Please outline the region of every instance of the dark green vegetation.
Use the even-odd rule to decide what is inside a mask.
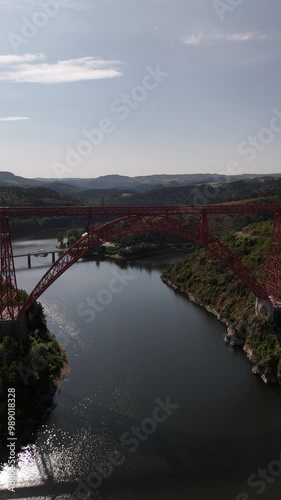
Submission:
[[[264,178],[241,180],[235,180],[225,183],[211,183],[191,185],[175,187],[163,187],[155,188],[147,192],[137,193],[126,196],[120,196],[119,203],[112,203],[108,199],[108,205],[112,205],[116,204],[132,206],[150,206],[173,205],[203,205],[228,202],[233,202],[243,200],[254,199],[256,203],[262,203],[266,196],[266,202],[271,203],[277,202],[280,198],[281,188],[281,178],[274,179],[269,177]],[[80,192],[81,197],[93,195],[97,195],[95,191]]]
[[[169,176],[158,176],[162,181],[158,183],[148,182],[143,184],[143,188],[136,191],[129,185],[120,186],[120,176],[107,176],[112,179],[105,182],[108,177],[97,179],[76,179],[72,186],[59,181],[39,183],[36,187],[28,187],[16,182],[3,182],[6,173],[0,172],[0,195],[1,205],[33,206],[68,205],[97,205],[101,206],[126,205],[132,206],[143,205],[154,205],[201,204],[214,203],[266,196],[277,196],[281,186],[281,176],[274,176],[250,178],[239,176],[232,177],[211,175],[175,176],[178,180],[172,181]],[[149,176],[143,179],[155,180],[157,176]],[[30,184],[40,182],[36,180],[30,180]]]
[[[17,187],[0,187],[0,200],[2,206],[62,206],[81,205],[80,201],[76,198],[65,195],[62,195],[55,191],[44,187],[35,188]],[[12,237],[16,237],[43,232],[48,234],[55,229],[57,231],[62,228],[69,228],[73,226],[73,222],[72,218],[38,218],[35,217],[31,218],[15,218],[10,220],[12,235]],[[75,223],[82,223],[82,220],[75,220]]]
[[[115,248],[117,254],[124,258],[139,257],[159,253],[166,251],[176,251],[191,246],[185,240],[171,234],[163,233],[143,232],[145,233],[135,233],[122,237],[117,240]],[[110,249],[106,248],[106,253],[110,253]]]
[[[54,336],[47,330],[46,321],[42,305],[35,302],[28,313],[29,342],[21,349],[17,340],[7,335],[0,343],[0,412],[1,446],[3,453],[0,458],[5,456],[7,432],[8,411],[7,404],[8,388],[14,388],[16,396],[16,435],[18,439],[18,445],[23,443],[41,420],[47,408],[51,407],[53,403],[53,397],[56,390],[56,379],[59,375],[66,361],[65,355],[61,350]],[[20,301],[24,302],[27,295],[24,291],[20,291]]]
[[[66,195],[62,195],[59,193],[51,189],[43,187],[34,188],[16,187],[0,187],[0,198],[2,206],[67,206],[75,204],[80,204],[78,199]]]
[[[234,274],[219,261],[211,256],[207,251],[199,249],[182,262],[177,263],[169,268],[163,275],[164,281],[191,297],[196,302],[214,312],[229,326],[227,338],[233,345],[244,345],[244,349],[255,366],[254,372],[263,376],[264,381],[281,383],[281,325],[274,323],[261,313],[255,317],[255,297],[238,279]],[[272,221],[266,221],[245,225],[243,229],[236,230],[223,239],[232,251],[241,258],[262,284],[265,280],[265,273],[268,251],[271,239]]]
[[[164,233],[142,232],[144,233],[133,233],[115,240],[114,242],[108,245],[104,245],[97,249],[98,254],[112,256],[116,255],[123,258],[132,258],[155,254],[168,251],[175,251],[190,248],[191,244],[187,243],[185,239]],[[86,228],[82,229],[72,229],[65,235],[61,232],[57,234],[57,238],[60,248],[67,248],[77,242],[87,230]],[[91,258],[91,254],[85,258],[87,258],[87,259]]]

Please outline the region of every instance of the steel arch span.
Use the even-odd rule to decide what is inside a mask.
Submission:
[[[270,303],[267,293],[247,267],[243,263],[231,250],[218,239],[213,237],[209,234],[204,222],[197,225],[187,222],[183,219],[175,216],[128,216],[107,223],[91,231],[62,253],[41,279],[33,290],[20,310],[19,317],[22,316],[50,285],[56,281],[63,273],[82,257],[106,243],[112,241],[129,234],[151,231],[169,233],[186,239],[193,242],[209,251],[224,264],[229,267],[240,280],[254,293],[256,297],[266,302]]]

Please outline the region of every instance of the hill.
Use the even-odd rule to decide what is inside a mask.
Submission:
[[[8,187],[17,186],[35,186],[40,185],[42,184],[34,179],[28,179],[18,176],[17,176],[10,172],[3,171],[1,172],[0,173],[0,186],[10,186]]]
[[[230,182],[218,183],[206,183],[194,185],[175,187],[162,187],[154,188],[146,192],[135,192],[131,190],[89,190],[81,191],[76,195],[82,203],[96,205],[106,205],[150,206],[173,205],[202,205],[226,202],[232,202],[252,198],[256,198],[260,203],[260,198],[265,197],[272,197],[272,201],[281,194],[281,178],[261,177],[263,178],[234,180]]]
[[[0,186],[7,187],[41,187],[46,186],[62,194],[74,194],[80,191],[87,191],[93,189],[113,189],[128,190],[140,192],[145,192],[157,187],[168,187],[191,186],[198,184],[215,183],[225,183],[234,180],[253,179],[262,177],[265,175],[251,174],[240,175],[231,177],[223,174],[164,174],[141,176],[132,177],[119,175],[109,175],[96,178],[67,178],[63,179],[51,178],[39,178],[29,179],[19,176],[17,176],[10,172],[2,171],[0,174]],[[273,174],[269,176],[273,178],[278,178],[280,174]]]
[[[0,187],[0,202],[2,206],[24,206],[28,205],[33,206],[67,206],[71,205],[80,204],[80,201],[74,197],[61,194],[54,190],[44,187],[10,187]]]
[[[43,187],[30,188],[22,187],[0,187],[0,204],[3,206],[62,206],[81,205],[80,201],[76,198],[60,194],[53,190]],[[43,231],[46,236],[50,235],[55,237],[58,232],[67,228],[73,228],[73,218],[39,218],[33,217],[32,219],[20,218],[11,219],[10,221],[12,234],[13,238],[17,238],[27,234],[30,236]],[[76,222],[83,224],[84,222],[77,220]]]

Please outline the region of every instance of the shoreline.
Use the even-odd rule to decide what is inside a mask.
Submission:
[[[206,305],[198,299],[196,299],[194,295],[192,293],[185,289],[183,289],[177,285],[175,285],[172,281],[168,279],[162,274],[161,279],[165,285],[169,286],[171,288],[175,291],[180,293],[186,296],[191,302],[200,307],[204,309],[211,314],[213,314],[217,319],[219,321],[227,327],[227,334],[231,334],[233,331],[231,327],[230,323],[227,319],[222,317],[218,311],[211,307],[207,305]]]
[[[266,385],[281,385],[281,380],[274,375],[268,372],[266,368],[262,369],[256,365],[256,357],[253,351],[246,342],[246,334],[234,330],[229,320],[225,318],[214,308],[206,305],[185,288],[177,285],[167,278],[162,273],[161,280],[176,292],[184,294],[191,302],[197,305],[216,317],[227,329],[224,339],[225,343],[233,347],[236,347],[242,350],[252,365],[252,373],[260,378]]]
[[[148,257],[161,255],[172,254],[181,254],[186,255],[192,252],[192,248],[184,248],[166,247],[163,248],[157,248],[149,250],[142,252],[137,252],[130,254],[125,255],[121,255],[118,251],[115,253],[110,253],[106,251],[105,252],[91,251],[87,254],[80,258],[86,261],[89,261],[98,259],[105,260],[109,259],[127,261],[141,259]],[[55,247],[62,252],[63,252],[70,247],[59,248],[59,246]]]
[[[59,344],[60,351],[63,357],[64,356],[66,358],[60,371],[60,372],[54,380],[54,384],[57,390],[59,386],[62,382],[63,382],[70,372],[70,368],[66,357],[66,350]]]
[[[170,254],[172,253],[179,254],[183,254],[185,255],[189,253],[188,250],[182,249],[178,249],[173,248],[173,249],[156,250],[149,252],[140,254],[136,253],[131,255],[123,256],[117,253],[118,254],[111,254],[105,253],[103,257],[116,260],[128,261],[132,260],[143,259],[147,257],[162,255]]]
[[[68,365],[67,361],[65,361],[60,373],[55,379],[54,381],[54,385],[55,385],[57,389],[59,386],[65,379],[68,375],[70,371],[69,365]]]

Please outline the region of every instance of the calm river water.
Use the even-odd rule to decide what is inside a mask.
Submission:
[[[215,318],[163,284],[160,277],[163,270],[182,255],[150,258],[126,264],[106,261],[79,262],[71,268],[50,287],[41,298],[47,315],[49,329],[54,332],[67,351],[70,373],[60,386],[55,399],[57,406],[42,424],[31,443],[20,454],[16,493],[11,495],[3,491],[7,477],[7,467],[0,474],[1,498],[46,499],[72,499],[79,484],[84,491],[79,498],[108,499],[139,499],[242,500],[255,499],[274,500],[281,497],[281,482],[277,463],[273,468],[276,472],[275,479],[269,474],[270,482],[257,482],[257,476],[252,476],[253,486],[247,485],[248,478],[262,468],[267,470],[281,454],[281,392],[279,388],[267,387],[251,374],[251,366],[244,355],[225,346],[223,339],[225,328]],[[46,271],[50,258],[32,258],[33,268],[28,271],[26,258],[16,259],[18,286],[29,291]],[[41,248],[50,249],[57,243],[53,240],[14,242],[14,254]],[[97,471],[101,465],[109,477],[101,481]],[[174,406],[169,410],[162,407],[169,401]],[[109,466],[109,456],[115,456],[114,465]]]

